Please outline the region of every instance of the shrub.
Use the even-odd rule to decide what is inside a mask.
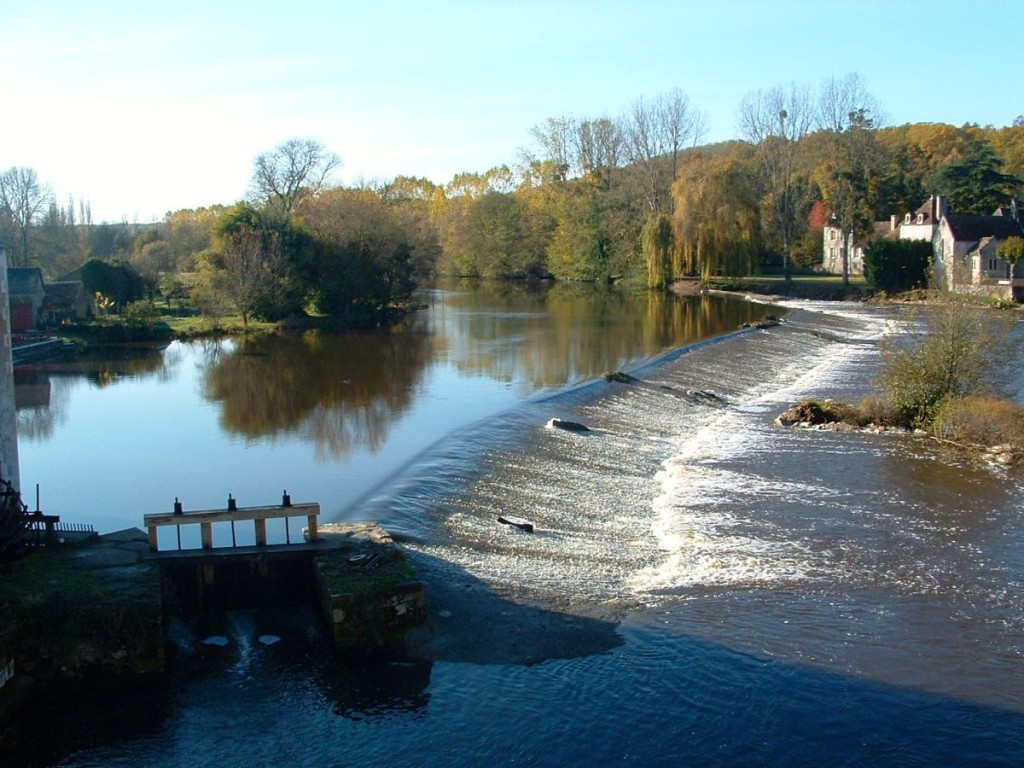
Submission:
[[[1024,443],[1024,407],[1012,402],[990,397],[971,396],[960,398],[953,397],[945,399],[936,409],[929,430],[935,437],[954,442],[985,446],[1010,445],[1018,446]]]
[[[933,308],[919,323],[923,330],[892,338],[884,345],[880,381],[887,395],[902,417],[915,426],[924,427],[929,424],[941,403],[946,399],[983,393],[989,381],[987,374],[995,358],[995,354],[1010,329],[1011,318],[995,313],[951,303]]]
[[[130,326],[151,329],[156,323],[160,321],[161,316],[159,311],[150,301],[136,301],[127,305],[123,310],[122,315],[126,323]]]
[[[862,400],[857,409],[859,421],[855,422],[860,426],[866,426],[870,424],[886,427],[909,427],[908,421],[891,400],[880,397],[870,397]]]
[[[933,250],[930,242],[880,239],[869,243],[864,252],[864,272],[867,282],[874,287],[889,293],[897,293],[925,286]]]

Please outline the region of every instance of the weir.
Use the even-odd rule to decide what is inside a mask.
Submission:
[[[315,569],[313,565],[317,548],[301,545],[283,545],[265,549],[250,547],[219,551],[188,551],[164,553],[157,558],[161,577],[161,601],[165,615],[174,616],[199,615],[232,610],[254,609],[314,603]]]
[[[235,610],[310,604],[318,609],[338,652],[348,656],[404,655],[404,633],[427,618],[423,585],[416,579],[414,570],[388,533],[376,523],[317,524],[321,506],[315,503],[292,505],[286,491],[280,506],[239,507],[230,495],[226,509],[186,512],[176,499],[173,513],[145,514],[149,558],[159,565],[162,609],[166,616],[188,616]],[[285,519],[285,543],[268,543],[267,520]],[[182,549],[181,528],[199,525],[201,547]],[[239,546],[235,524],[253,522],[255,546]],[[158,529],[175,528],[175,549],[162,550]],[[215,546],[214,525],[231,527],[230,544]],[[287,519],[301,517],[307,524],[293,543]]]

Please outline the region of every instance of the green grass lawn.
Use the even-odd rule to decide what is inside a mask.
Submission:
[[[822,300],[853,299],[864,297],[872,293],[863,276],[851,275],[846,285],[841,275],[804,275],[794,276],[787,282],[783,275],[770,275],[755,275],[739,278],[716,278],[711,281],[711,287],[720,290],[781,295],[798,298]]]

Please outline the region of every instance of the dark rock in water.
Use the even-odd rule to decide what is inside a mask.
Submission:
[[[706,405],[721,407],[728,405],[728,402],[720,396],[712,392],[704,390],[687,390],[687,395],[694,401]]]
[[[638,383],[639,379],[620,371],[615,372],[607,372],[602,375],[609,382],[613,382],[629,384]]]
[[[743,323],[741,327],[745,328],[764,329],[775,327],[780,325],[781,321],[779,318],[770,315],[758,321]]]
[[[553,428],[576,432],[588,432],[591,430],[586,426],[577,422],[568,421],[556,418],[553,418],[548,421],[546,426],[549,428]]]
[[[499,523],[518,528],[529,533],[534,533],[534,525],[532,522],[520,517],[508,516],[499,516],[497,519]]]
[[[774,423],[778,426],[792,426],[797,424],[816,425],[827,423],[832,420],[827,412],[816,402],[806,402],[794,406],[790,408],[776,418]]]

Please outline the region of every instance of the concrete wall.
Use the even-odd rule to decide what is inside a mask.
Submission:
[[[11,327],[9,307],[9,292],[7,280],[7,248],[0,242],[0,476],[11,483],[17,490],[21,490],[17,435],[17,417],[16,413],[12,353]]]

